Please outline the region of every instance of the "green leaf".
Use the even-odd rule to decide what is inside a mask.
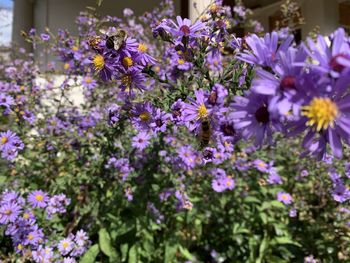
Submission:
[[[244,201],[246,203],[261,203],[261,200],[257,198],[252,196],[249,196],[245,198]]]
[[[120,247],[121,252],[122,256],[122,262],[126,261],[128,253],[128,249],[129,247],[127,243],[126,244],[122,244]]]
[[[79,263],[94,263],[97,256],[100,250],[98,244],[96,244],[89,248],[89,249],[80,260]]]
[[[137,249],[136,245],[134,245],[130,248],[129,252],[128,263],[137,263]]]
[[[109,257],[111,262],[115,262],[120,260],[119,259],[117,251],[113,248],[111,239],[109,234],[105,228],[99,230],[99,242],[100,248],[105,255]]]
[[[174,257],[178,249],[178,245],[177,244],[173,244],[167,243],[165,247],[165,250],[164,263],[172,262],[172,260]]]
[[[287,244],[292,245],[294,245],[300,247],[302,247],[300,246],[302,245],[297,242],[292,240],[291,238],[287,237],[275,237],[271,242],[271,243],[276,244],[285,245],[283,244],[289,245]]]
[[[103,1],[104,0],[96,0],[96,2],[97,6],[101,6],[101,5]]]
[[[195,261],[195,257],[189,252],[187,248],[183,248],[182,246],[179,246],[179,249],[182,255],[187,259],[193,261]]]

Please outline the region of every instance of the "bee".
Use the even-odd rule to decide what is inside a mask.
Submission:
[[[91,48],[98,49],[98,46],[101,41],[101,38],[98,36],[91,36],[90,38],[89,36],[88,43]]]
[[[217,92],[213,91],[214,92],[211,92],[208,98],[208,103],[212,105],[215,105],[217,101]]]
[[[121,29],[117,29],[117,31],[107,36],[106,43],[106,47],[110,49],[114,49],[114,50],[118,51],[125,42],[127,38],[127,33],[125,30]]]
[[[210,122],[208,118],[204,118],[201,124],[200,137],[200,147],[203,148],[207,146],[208,146],[209,142],[210,142],[211,132]]]

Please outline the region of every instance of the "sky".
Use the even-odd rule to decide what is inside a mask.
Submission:
[[[13,13],[12,12],[13,4],[13,0],[0,0],[0,45],[7,45],[11,42],[12,28]]]

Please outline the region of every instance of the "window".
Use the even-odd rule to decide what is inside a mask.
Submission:
[[[9,46],[11,42],[12,32],[13,11],[13,0],[0,0],[0,46]]]

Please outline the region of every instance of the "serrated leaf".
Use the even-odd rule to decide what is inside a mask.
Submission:
[[[96,244],[92,246],[88,249],[88,250],[83,256],[80,260],[79,263],[94,263],[97,256],[100,251],[99,246],[100,245]]]
[[[100,248],[103,253],[110,258],[110,261],[114,262],[118,261],[118,255],[117,251],[113,248],[112,243],[110,236],[108,232],[105,228],[101,228],[99,232],[99,242]]]

